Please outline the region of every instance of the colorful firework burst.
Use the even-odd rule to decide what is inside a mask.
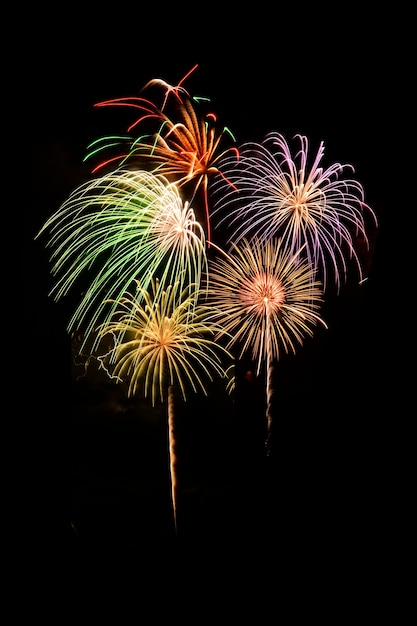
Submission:
[[[199,284],[207,262],[205,236],[201,225],[196,221],[194,212],[187,202],[183,203],[177,187],[162,177],[145,171],[128,171],[118,170],[80,186],[46,222],[36,237],[46,231],[50,232],[47,246],[53,249],[51,257],[52,273],[57,279],[51,293],[58,301],[85,276],[91,281],[82,292],[80,301],[69,323],[68,331],[84,329],[85,337],[84,346],[99,324],[109,322],[120,298],[136,280],[140,280],[144,290],[155,275],[162,287],[174,280],[179,280],[182,286],[191,283]],[[92,350],[98,345],[95,339]]]
[[[324,169],[320,166],[324,153],[324,145],[322,141],[316,155],[310,163],[308,139],[300,134],[296,136],[300,143],[300,147],[294,158],[284,137],[280,133],[270,132],[261,143],[248,142],[239,149],[239,159],[229,155],[220,164],[224,178],[216,179],[213,185],[214,210],[211,215],[220,217],[219,225],[226,224],[233,230],[229,240],[237,243],[243,238],[250,239],[255,236],[263,242],[278,236],[284,241],[293,254],[304,247],[304,254],[312,268],[320,271],[324,289],[329,283],[329,264],[338,291],[346,279],[349,259],[359,271],[359,281],[363,279],[360,259],[355,247],[357,240],[369,247],[365,214],[377,224],[376,216],[364,200],[364,190],[360,183],[353,179],[343,179],[344,170],[352,166],[336,163]]]
[[[213,339],[220,328],[212,319],[213,310],[202,304],[195,305],[198,288],[194,284],[183,289],[178,281],[162,290],[156,280],[152,280],[149,291],[138,286],[138,297],[127,294],[119,300],[113,321],[102,326],[99,330],[99,336],[103,339],[110,334],[115,339],[114,346],[106,355],[106,359],[113,365],[113,375],[119,378],[129,377],[128,395],[134,396],[142,388],[145,397],[150,397],[154,406],[158,400],[164,402],[169,387],[179,385],[184,401],[187,397],[187,388],[191,388],[195,393],[199,390],[206,394],[205,380],[213,380],[214,375],[225,377],[226,373],[222,365],[222,357],[231,360],[231,354]]]
[[[162,105],[158,106],[154,101],[141,97],[119,98],[97,103],[96,107],[118,106],[132,108],[139,112],[139,117],[127,128],[128,136],[104,136],[89,145],[86,160],[106,150],[117,150],[116,154],[101,162],[94,168],[93,173],[107,166],[125,167],[126,162],[138,163],[141,168],[148,168],[165,176],[180,186],[191,190],[188,200],[193,203],[197,193],[201,188],[203,200],[206,225],[206,236],[210,246],[211,232],[208,193],[209,180],[215,174],[221,174],[217,163],[230,151],[236,152],[236,148],[232,146],[222,150],[220,145],[225,133],[235,141],[230,129],[226,127],[219,133],[216,127],[217,117],[212,111],[200,116],[193,103],[208,99],[200,97],[191,97],[182,85],[185,79],[199,66],[195,65],[183,78],[178,85],[173,86],[161,79],[154,79],[148,82],[143,89],[153,87],[162,88],[164,95]],[[139,127],[143,128],[143,133],[136,137],[129,134]]]
[[[238,347],[238,359],[250,350],[252,360],[257,362],[257,375],[263,363],[278,360],[282,351],[295,353],[297,344],[301,345],[306,335],[312,336],[314,327],[319,323],[326,325],[318,314],[322,299],[321,284],[314,279],[314,273],[307,261],[299,258],[300,250],[295,253],[284,248],[279,240],[271,239],[267,242],[254,238],[251,242],[243,238],[239,245],[233,243],[233,250],[229,255],[219,256],[213,261],[209,261],[210,273],[210,285],[208,291],[208,300],[217,311],[213,314],[215,320],[221,323],[223,329],[230,337],[227,343],[227,349]]]

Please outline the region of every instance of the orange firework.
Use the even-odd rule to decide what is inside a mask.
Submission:
[[[238,152],[234,145],[221,150],[220,144],[226,132],[234,140],[233,135],[226,126],[220,133],[216,128],[217,116],[211,112],[201,115],[197,112],[194,103],[208,98],[192,97],[182,86],[185,79],[197,68],[196,64],[175,87],[160,79],[153,79],[146,84],[143,90],[155,87],[164,89],[164,97],[160,107],[152,100],[141,97],[134,97],[109,100],[96,104],[97,107],[116,106],[131,107],[140,112],[139,116],[127,129],[128,134],[139,127],[144,128],[144,133],[136,137],[130,136],[107,136],[90,143],[87,159],[105,149],[118,150],[117,154],[99,163],[94,169],[94,173],[110,164],[120,166],[133,159],[143,167],[150,168],[154,173],[161,174],[179,186],[190,190],[190,196],[186,198],[192,203],[200,189],[202,195],[207,232],[207,240],[210,245],[211,236],[208,191],[209,179],[215,174],[222,174],[217,165],[220,158],[230,151]],[[121,144],[124,151],[119,152]]]

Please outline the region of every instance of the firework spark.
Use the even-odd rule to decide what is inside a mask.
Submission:
[[[183,203],[177,187],[162,177],[143,171],[125,171],[119,170],[84,184],[73,192],[56,213],[49,218],[38,234],[49,231],[48,246],[54,250],[51,256],[52,274],[58,277],[51,293],[57,301],[74,288],[83,275],[90,277],[91,282],[85,290],[68,326],[69,331],[85,328],[85,337],[92,335],[100,322],[110,321],[118,300],[138,278],[145,290],[149,284],[152,276],[159,277],[161,287],[179,278],[182,286],[188,283],[200,283],[202,272],[206,265],[206,244],[203,229],[196,220],[194,212],[187,202]]]
[[[148,82],[143,89],[154,87],[162,88],[164,95],[160,108],[154,101],[141,97],[120,98],[97,103],[97,107],[119,106],[131,108],[139,112],[139,116],[127,129],[128,134],[139,127],[143,128],[143,134],[136,137],[131,135],[103,137],[90,144],[85,160],[102,153],[105,150],[118,148],[117,154],[101,162],[94,168],[93,173],[110,165],[125,166],[127,161],[139,162],[141,168],[148,168],[165,176],[181,187],[187,186],[190,190],[189,201],[193,203],[197,193],[201,189],[203,199],[207,241],[211,240],[210,216],[208,194],[209,181],[214,174],[222,174],[217,166],[220,159],[230,151],[237,151],[233,146],[221,150],[220,145],[226,133],[235,142],[232,132],[226,127],[220,132],[216,128],[217,116],[213,113],[199,114],[194,105],[194,101],[208,100],[205,98],[191,97],[181,84],[196,69],[197,64],[180,82],[177,86],[172,86],[161,79],[154,79]]]
[[[228,349],[238,346],[240,351],[238,359],[251,350],[251,358],[257,362],[257,374],[259,374],[263,362],[269,359],[278,360],[282,351],[295,353],[297,344],[301,345],[306,334],[312,336],[314,327],[319,323],[326,325],[317,314],[322,301],[322,291],[320,283],[314,280],[314,273],[307,262],[299,258],[299,252],[295,253],[284,248],[279,240],[272,239],[264,243],[256,238],[250,242],[244,238],[239,244],[233,244],[233,251],[228,255],[220,256],[209,262],[210,271],[209,302],[218,310],[213,315],[231,337],[226,345]]]
[[[239,150],[239,160],[230,155],[219,165],[228,184],[221,178],[213,182],[214,209],[212,213],[213,217],[222,214],[219,224],[227,223],[233,232],[229,240],[237,243],[243,238],[250,239],[255,236],[264,242],[273,237],[280,237],[294,253],[305,245],[304,253],[310,265],[320,271],[324,289],[329,282],[328,262],[333,274],[337,291],[346,279],[347,271],[347,257],[358,268],[359,280],[363,279],[360,260],[355,248],[355,239],[360,240],[368,246],[365,213],[377,224],[376,216],[364,200],[364,192],[360,183],[353,179],[342,179],[345,169],[352,166],[336,163],[325,169],[320,166],[324,152],[324,143],[320,144],[318,151],[310,164],[308,138],[297,134],[301,146],[294,157],[284,137],[280,133],[272,132],[267,135],[262,143],[246,143]]]
[[[118,302],[118,308],[114,314],[114,321],[105,324],[99,330],[99,336],[103,338],[110,333],[116,338],[114,346],[106,356],[114,366],[113,375],[119,378],[129,377],[128,395],[133,396],[141,389],[145,397],[150,397],[154,406],[158,400],[165,402],[168,387],[178,385],[185,401],[187,397],[187,388],[191,387],[194,392],[201,391],[206,394],[205,380],[213,380],[213,375],[226,377],[221,357],[231,360],[231,354],[213,339],[220,327],[211,319],[213,310],[204,305],[196,305],[196,286],[192,285],[180,290],[182,285],[178,281],[161,291],[158,281],[152,280],[149,291],[138,286],[138,297],[127,294]],[[118,334],[126,341],[117,341]]]

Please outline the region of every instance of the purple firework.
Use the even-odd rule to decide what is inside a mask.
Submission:
[[[227,225],[230,235],[228,241],[238,243],[244,238],[250,240],[254,237],[265,242],[278,235],[294,254],[304,245],[304,254],[311,266],[322,273],[321,279],[325,289],[329,282],[329,272],[332,272],[337,291],[346,279],[349,259],[358,270],[359,280],[364,279],[358,250],[359,244],[369,248],[365,215],[369,215],[377,227],[377,221],[374,211],[365,203],[363,186],[353,178],[342,178],[346,169],[353,171],[353,166],[336,163],[326,168],[320,166],[324,153],[324,143],[321,142],[316,155],[311,158],[309,154],[309,143],[306,136],[295,135],[301,146],[293,156],[285,138],[277,132],[267,134],[262,143],[247,142],[239,150],[240,156],[229,154],[220,165],[224,176],[213,181],[213,215],[218,218],[217,226]]]

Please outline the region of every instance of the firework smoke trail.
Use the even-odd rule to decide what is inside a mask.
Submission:
[[[271,443],[272,427],[273,419],[272,408],[273,392],[274,394],[273,379],[274,365],[271,348],[270,325],[270,321],[268,317],[266,325],[266,331],[267,335],[266,340],[267,344],[266,367],[266,410],[267,430],[265,442],[265,446],[267,455],[270,455]]]
[[[110,321],[120,298],[139,280],[145,291],[154,276],[159,278],[161,288],[181,276],[182,286],[191,283],[199,284],[207,263],[205,234],[188,202],[183,203],[176,185],[150,172],[117,170],[80,186],[46,222],[37,236],[49,231],[47,246],[53,249],[51,257],[52,273],[57,279],[50,295],[59,300],[78,285],[78,281],[88,277],[90,284],[84,291],[68,326],[69,331],[82,329],[85,339],[81,349],[86,345],[90,336],[94,336],[97,326]],[[94,339],[92,352],[98,347],[98,339]]]
[[[93,170],[93,174],[109,166],[125,167],[127,162],[138,163],[141,169],[150,168],[174,182],[180,187],[191,191],[187,196],[189,202],[193,203],[199,190],[202,194],[205,216],[207,241],[211,242],[210,209],[208,195],[209,180],[216,174],[221,174],[217,163],[230,151],[237,152],[234,146],[221,150],[220,145],[226,133],[234,142],[235,138],[226,126],[220,133],[216,129],[217,116],[211,112],[201,115],[196,110],[194,103],[209,99],[200,97],[191,97],[182,84],[198,66],[196,64],[175,87],[161,79],[153,79],[146,84],[142,91],[155,87],[163,90],[163,101],[160,107],[152,100],[142,97],[120,98],[97,103],[96,107],[118,106],[131,108],[139,113],[139,117],[127,128],[128,135],[116,136],[106,136],[96,140],[87,147],[88,152],[84,160],[100,155],[104,151],[117,149],[117,154],[100,162]],[[137,138],[130,134],[139,127],[144,130]]]
[[[302,345],[305,336],[312,336],[314,327],[318,324],[326,325],[318,313],[322,300],[322,285],[315,278],[314,272],[306,260],[300,258],[301,250],[294,254],[283,246],[280,240],[271,239],[265,243],[255,237],[251,242],[243,238],[239,244],[233,244],[233,251],[209,261],[210,282],[207,293],[208,302],[215,308],[213,319],[221,324],[222,330],[230,337],[226,343],[226,350],[237,349],[237,358],[242,358],[245,353],[250,353],[252,361],[257,362],[255,375],[259,375],[263,366],[266,370],[267,428],[268,434],[266,445],[269,452],[269,441],[272,424],[272,378],[273,362],[279,360],[281,353],[296,352],[297,344]]]
[[[177,443],[175,429],[175,403],[174,390],[172,386],[169,386],[168,391],[168,443],[170,470],[171,492],[175,532],[178,537],[177,511],[178,489],[177,458]]]
[[[284,136],[273,131],[267,135],[262,143],[248,142],[239,148],[239,159],[230,154],[219,163],[224,178],[218,178],[213,182],[212,193],[214,201],[212,215],[219,219],[218,226],[226,224],[231,231],[230,240],[237,244],[243,239],[258,238],[262,241],[267,241],[273,237],[280,237],[294,254],[304,246],[303,254],[313,269],[320,271],[324,290],[329,282],[329,271],[331,272],[338,292],[347,275],[347,258],[352,261],[359,274],[359,281],[363,280],[361,263],[355,248],[355,242],[361,240],[369,250],[365,215],[377,225],[376,213],[364,202],[364,192],[360,183],[353,179],[343,179],[345,168],[354,169],[349,165],[333,164],[325,169],[320,166],[324,153],[324,145],[322,141],[316,155],[310,163],[308,138],[297,134],[300,147],[294,158]]]

